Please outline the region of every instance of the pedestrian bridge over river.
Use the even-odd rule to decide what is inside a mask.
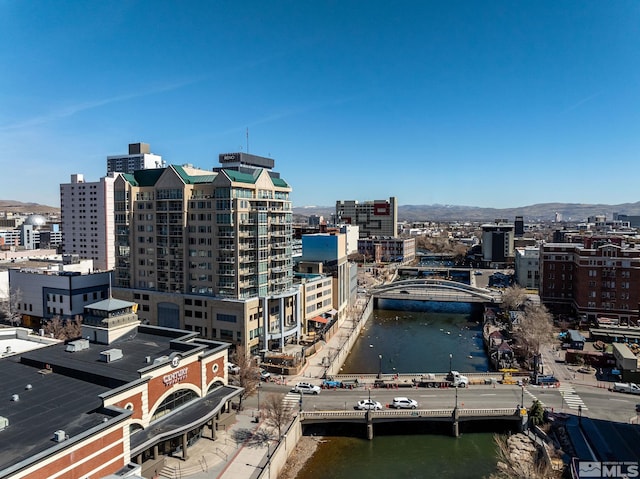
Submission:
[[[454,281],[439,279],[410,279],[393,282],[373,288],[369,291],[375,299],[391,299],[454,302],[477,303],[501,303],[503,294],[497,290],[491,290],[477,287]]]
[[[449,422],[452,426],[452,435],[457,437],[459,433],[459,423],[463,421],[484,420],[501,420],[512,421],[514,429],[521,431],[527,420],[526,409],[510,408],[492,408],[472,409],[455,407],[457,408],[430,409],[361,411],[300,411],[299,416],[302,426],[321,423],[352,423],[366,425],[367,439],[373,439],[373,427],[375,423],[394,422]]]

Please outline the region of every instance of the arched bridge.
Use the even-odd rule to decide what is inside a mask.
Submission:
[[[375,298],[382,299],[400,299],[434,301],[500,303],[502,299],[501,292],[477,287],[454,281],[439,279],[410,279],[398,281],[373,288],[370,292]]]

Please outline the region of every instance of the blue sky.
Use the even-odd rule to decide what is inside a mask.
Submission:
[[[70,182],[70,174],[83,173],[89,182],[106,175],[106,156],[126,153],[128,143],[145,142],[169,163],[190,164],[208,169],[218,165],[218,153],[242,150],[276,159],[276,169],[292,185],[294,206],[333,205],[337,199],[373,200],[397,196],[400,204],[447,204],[510,208],[548,201],[615,204],[640,201],[637,184],[640,173],[640,3],[636,1],[350,1],[38,1],[0,0],[0,198],[59,206],[59,184]]]

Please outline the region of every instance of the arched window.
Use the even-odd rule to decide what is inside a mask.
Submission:
[[[174,410],[187,403],[198,398],[198,396],[193,390],[183,389],[173,393],[165,399],[155,411],[151,419],[152,422],[173,411]]]

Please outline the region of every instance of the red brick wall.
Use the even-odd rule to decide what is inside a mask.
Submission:
[[[130,397],[122,400],[115,404],[115,406],[125,409],[127,404],[131,403],[133,406],[133,413],[131,417],[134,419],[142,419],[142,393],[136,393]]]
[[[81,448],[62,456],[32,473],[23,477],[26,479],[47,479],[56,473],[75,464],[75,466],[62,476],[65,479],[79,479],[85,477],[95,469],[124,453],[124,447],[122,443],[114,444],[117,441],[121,441],[123,437],[121,428],[104,436],[98,437],[94,437]],[[108,474],[115,472],[125,465],[123,458],[102,469]],[[101,452],[90,460],[85,462],[79,462],[84,458],[96,452]]]
[[[157,405],[158,400],[173,386],[172,384],[166,385],[164,382],[164,376],[186,368],[187,370],[187,375],[185,379],[174,384],[191,384],[200,390],[201,378],[200,368],[201,364],[198,360],[186,366],[181,364],[181,365],[149,381],[148,386],[148,395],[149,411],[153,411]]]
[[[224,377],[225,369],[227,367],[223,357],[221,357],[207,364],[206,369],[206,383],[207,385],[211,384],[213,380],[217,377],[222,378]],[[213,373],[213,367],[214,363],[218,365],[218,369],[217,373]]]

